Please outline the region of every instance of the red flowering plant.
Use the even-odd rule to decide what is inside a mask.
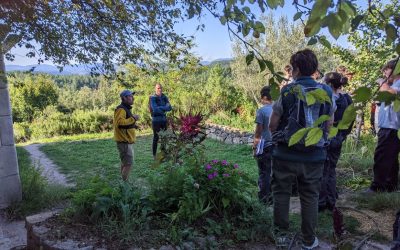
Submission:
[[[179,163],[184,156],[195,156],[202,155],[202,149],[201,145],[206,137],[204,122],[204,116],[200,112],[196,113],[190,111],[186,114],[181,114],[178,116],[173,116],[169,118],[168,122],[171,129],[159,132],[161,147],[161,153],[157,155],[157,160],[168,161],[175,163]]]

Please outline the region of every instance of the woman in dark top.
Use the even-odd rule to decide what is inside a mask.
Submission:
[[[339,130],[336,136],[331,139],[329,147],[327,151],[327,158],[325,162],[319,197],[319,211],[327,209],[332,210],[334,207],[338,196],[336,188],[336,166],[341,153],[342,145],[350,131],[351,133],[352,124],[347,130]],[[324,79],[325,83],[331,86],[333,91],[333,96],[337,107],[334,116],[334,125],[336,128],[343,115],[345,110],[352,102],[350,95],[342,90],[342,87],[347,84],[348,80],[347,78],[340,74],[335,72],[331,72],[326,74]]]

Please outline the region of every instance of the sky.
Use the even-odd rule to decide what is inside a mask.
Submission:
[[[179,23],[176,26],[175,31],[189,36],[192,35],[195,37],[195,41],[196,47],[191,51],[205,61],[211,61],[217,59],[233,57],[232,52],[232,42],[228,33],[227,27],[222,25],[218,19],[207,13],[201,20],[194,19]],[[6,65],[33,65],[37,64],[37,58],[27,58],[25,55],[28,50],[21,48],[13,48],[11,52],[15,55],[15,61],[6,61]],[[288,3],[283,8],[279,8],[273,11],[276,18],[282,15],[287,15],[290,21],[296,12],[295,7]],[[200,22],[205,24],[205,31],[200,30],[196,31],[196,27]],[[253,13],[257,15],[261,15],[259,8],[252,8]],[[345,38],[340,38],[338,42],[346,46],[347,42]],[[53,64],[49,61],[45,61],[45,64]],[[327,31],[323,31],[324,35]]]

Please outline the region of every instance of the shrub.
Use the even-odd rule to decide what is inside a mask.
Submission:
[[[20,142],[25,142],[29,140],[31,136],[31,131],[27,122],[22,122],[20,123],[14,123],[13,126],[14,132],[14,136],[15,142],[19,143]]]
[[[7,210],[7,212],[11,217],[22,218],[26,216],[40,211],[45,208],[49,208],[65,199],[69,196],[68,190],[64,187],[58,185],[50,184],[47,181],[41,174],[41,172],[38,166],[33,165],[29,158],[29,153],[21,147],[17,147],[19,170],[22,188],[22,201],[11,205]]]

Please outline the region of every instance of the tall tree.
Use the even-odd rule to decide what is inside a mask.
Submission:
[[[190,39],[174,32],[174,24],[179,20],[199,15],[201,11],[198,4],[202,1],[186,1],[128,0],[68,0],[64,1],[52,0],[3,0],[0,4],[0,140],[0,208],[5,207],[13,201],[21,199],[21,192],[16,153],[13,136],[11,108],[4,61],[5,57],[11,60],[15,57],[9,51],[15,46],[26,47],[29,51],[27,57],[39,56],[39,63],[49,59],[61,67],[68,64],[72,61],[82,64],[94,64],[94,70],[112,71],[115,64],[133,62],[139,65],[144,65],[146,57],[157,56],[176,61],[191,48]],[[211,1],[204,1],[201,5],[213,9]]]

